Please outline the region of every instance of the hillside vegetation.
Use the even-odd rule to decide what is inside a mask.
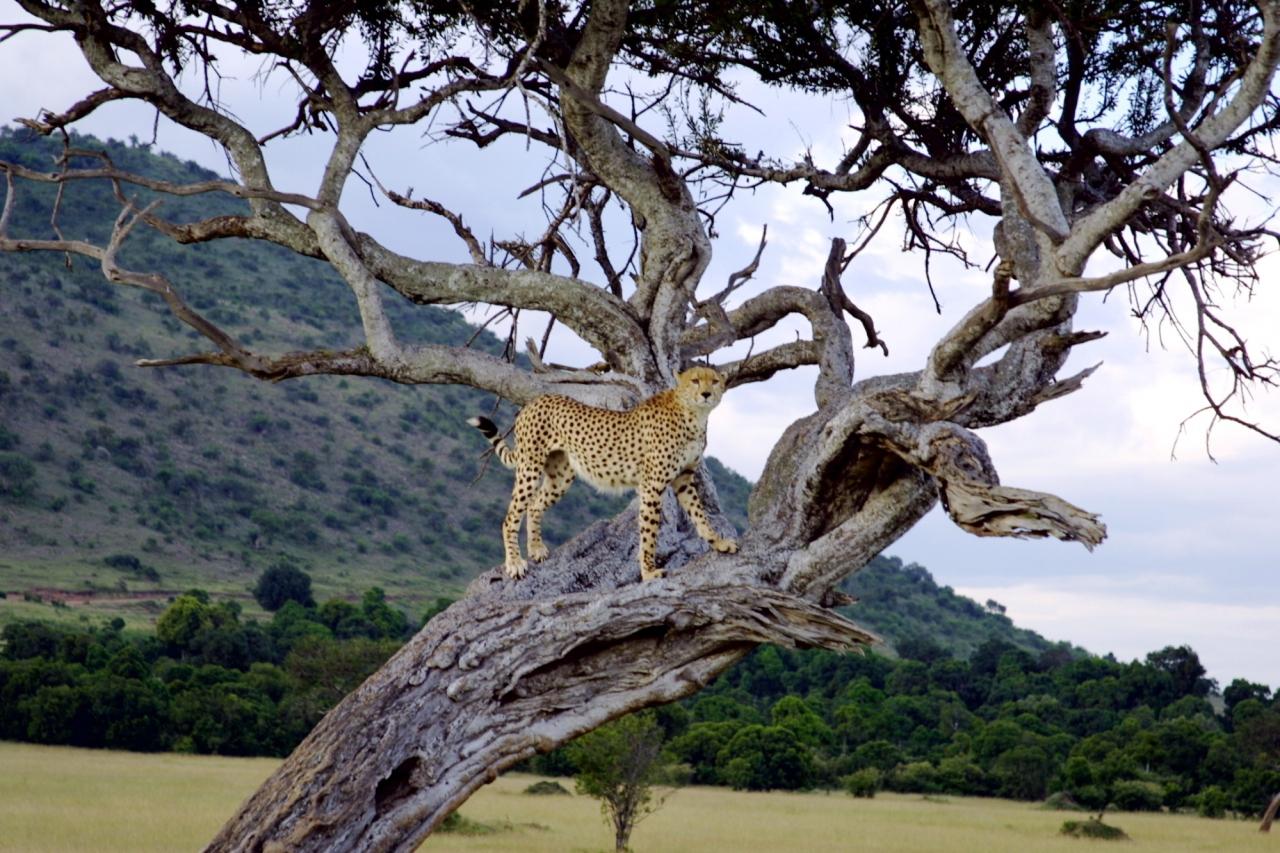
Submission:
[[[309,568],[322,592],[349,593],[376,581],[397,600],[415,603],[461,587],[474,573],[501,560],[499,527],[510,489],[509,473],[497,465],[481,478],[484,443],[464,421],[471,414],[491,411],[495,400],[471,389],[448,386],[404,387],[376,380],[320,376],[271,385],[216,367],[137,369],[135,358],[181,355],[204,348],[155,295],[110,286],[96,267],[79,260],[69,269],[53,254],[0,254],[5,310],[0,335],[0,550],[0,590],[52,587],[99,593],[201,587],[242,594],[262,568],[285,556]],[[126,246],[125,265],[164,271],[193,305],[239,338],[270,350],[352,345],[359,336],[359,318],[350,292],[325,264],[239,240],[183,248],[141,228]],[[502,343],[470,326],[456,312],[401,303],[392,310],[397,331],[408,340],[460,344],[475,336],[474,346],[497,353]],[[106,183],[68,186],[58,221],[66,236],[101,235],[118,210]],[[593,520],[614,514],[626,501],[581,487],[572,489],[549,515],[545,526],[551,542],[563,541]],[[213,174],[138,146],[85,139],[79,146],[105,147],[119,167],[177,181],[208,179]],[[37,195],[24,186],[10,231],[39,237],[48,234],[52,189]],[[21,132],[0,135],[2,156],[49,170],[58,146]],[[240,202],[207,197],[166,200],[161,212],[177,222]],[[731,493],[736,475],[717,467]]]

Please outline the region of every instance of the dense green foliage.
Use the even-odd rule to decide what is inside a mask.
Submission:
[[[1280,701],[1264,686],[1237,680],[1223,693],[1231,698],[1214,710],[1212,685],[1191,648],[1166,648],[1133,663],[1070,654],[1056,646],[1036,656],[1005,641],[987,640],[965,661],[931,649],[925,658],[893,660],[874,654],[860,656],[762,647],[685,705],[688,713],[669,745],[673,755],[692,766],[696,781],[745,788],[843,787],[865,797],[874,782],[895,791],[989,795],[1031,800],[1064,790],[1084,806],[1128,809],[1194,808],[1206,814],[1260,813],[1273,792],[1280,791]]]
[[[926,657],[895,660],[872,653],[862,656],[762,647],[695,697],[661,711],[671,757],[687,764],[693,782],[752,790],[841,787],[855,796],[872,796],[879,788],[911,793],[997,796],[1034,801],[1064,791],[1063,800],[1097,810],[1107,806],[1124,810],[1186,809],[1217,818],[1229,812],[1257,816],[1280,786],[1280,699],[1265,686],[1238,679],[1218,696],[1191,648],[1167,647],[1132,663],[1069,653],[1054,646],[1037,655],[992,638],[965,661],[922,645]],[[561,750],[535,760],[535,770],[573,772],[572,753]]]
[[[929,644],[916,644],[917,656],[852,655],[762,647],[696,696],[646,717],[645,732],[660,726],[669,757],[684,764],[689,781],[752,790],[839,787],[863,797],[881,788],[905,792],[989,795],[1031,800],[1062,790],[1083,807],[1137,810],[1192,809],[1203,815],[1259,814],[1280,786],[1280,700],[1267,686],[1236,679],[1218,697],[1192,649],[1170,647],[1131,663],[1076,654],[1059,645],[1034,654],[1001,639],[989,639],[963,661]],[[334,598],[312,608],[289,600],[265,623],[244,620],[235,601],[214,602],[199,589],[177,596],[160,617],[154,637],[126,635],[119,621],[94,629],[70,629],[33,621],[6,625],[0,662],[0,738],[146,750],[171,749],[232,754],[286,753],[326,711],[391,654],[410,631],[409,620],[374,587],[356,604]],[[535,769],[548,773],[599,773],[599,738],[536,758]]]
[[[380,588],[367,590],[359,607],[335,598],[315,608],[288,600],[267,624],[244,621],[235,601],[212,602],[205,591],[193,590],[176,597],[158,620],[154,637],[125,634],[121,619],[97,628],[70,629],[41,622],[14,622],[3,628],[3,655],[0,659],[0,739],[136,750],[169,750],[237,755],[286,755],[327,710],[386,660],[410,633],[405,614],[389,606]]]

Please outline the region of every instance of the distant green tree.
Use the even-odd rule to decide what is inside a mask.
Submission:
[[[403,612],[387,604],[385,592],[382,588],[376,586],[364,591],[361,610],[364,617],[374,628],[373,638],[404,639],[408,633],[408,620]]]
[[[845,777],[841,781],[843,788],[854,797],[863,798],[873,798],[882,783],[882,777],[879,771],[873,768],[864,768]]]
[[[396,649],[397,643],[360,637],[340,641],[328,636],[306,634],[297,641],[285,659],[284,668],[296,686],[288,701],[290,713],[310,728],[335,704],[385,662]]]
[[[599,799],[603,813],[615,830],[615,851],[624,852],[635,824],[661,806],[665,798],[655,796],[658,784],[667,776],[667,763],[663,755],[664,732],[651,711],[643,711],[619,719],[580,738],[569,745],[567,753],[577,768],[575,779],[578,792]]]
[[[373,628],[363,615],[360,609],[348,602],[333,597],[320,605],[316,615],[319,622],[330,630],[334,637],[342,639],[356,637],[367,637],[372,634]]]
[[[1216,818],[1223,818],[1230,803],[1230,798],[1226,792],[1216,786],[1210,786],[1202,790],[1198,796],[1194,798],[1197,812],[1201,817]]]
[[[692,777],[690,781],[694,784],[711,785],[720,783],[716,762],[718,754],[728,743],[742,724],[734,720],[723,720],[711,722],[695,722],[671,742],[670,751],[677,759],[692,767]]]
[[[1147,654],[1146,661],[1148,665],[1172,676],[1176,697],[1187,695],[1205,696],[1214,688],[1213,682],[1204,678],[1206,672],[1194,650],[1185,645],[1177,647],[1170,646]]]
[[[169,719],[168,697],[153,685],[137,677],[127,677],[104,671],[85,681],[85,691],[92,710],[92,745],[115,749],[142,751],[154,751],[168,747]],[[121,668],[132,670],[134,664],[130,663]]]
[[[209,605],[196,595],[189,592],[178,596],[170,606],[161,614],[156,624],[156,636],[162,642],[181,651],[190,650],[195,639],[202,631],[212,626],[213,619]]]
[[[918,661],[928,666],[938,662],[951,659],[951,653],[930,636],[912,633],[898,640],[895,644],[895,648],[902,659]]]
[[[906,695],[919,694],[926,692],[929,686],[929,677],[927,665],[917,660],[904,660],[899,663],[886,679],[885,689],[888,694]]]
[[[1032,746],[1019,746],[1000,754],[992,765],[992,773],[998,784],[998,792],[1000,796],[1023,800],[1039,800],[1045,797],[1049,780],[1054,770],[1052,761],[1042,748]]]
[[[53,658],[57,656],[63,632],[48,623],[30,620],[7,624],[0,632],[3,657],[13,660],[19,660],[33,658]]]
[[[745,723],[758,723],[763,721],[759,713],[754,707],[724,695],[706,695],[694,700],[691,711],[693,719],[698,722],[739,721]]]
[[[244,629],[238,622],[224,622],[203,630],[193,641],[193,648],[204,662],[232,669],[247,669],[251,661],[248,638]]]
[[[286,655],[298,641],[307,636],[322,636],[332,638],[332,632],[319,618],[317,611],[307,608],[295,601],[289,601],[276,611],[271,621],[269,630],[279,655]]]
[[[771,721],[774,726],[781,726],[792,731],[802,743],[812,748],[827,748],[833,745],[834,735],[831,729],[816,712],[797,696],[785,696],[771,707]]]
[[[1256,767],[1243,769],[1235,777],[1228,793],[1233,811],[1251,817],[1261,816],[1271,800],[1280,790],[1280,764],[1273,763],[1271,767]],[[1274,753],[1271,761],[1276,762],[1277,757]]]
[[[1137,780],[1120,780],[1113,784],[1111,805],[1122,811],[1160,811],[1163,803],[1164,791],[1162,786],[1153,782]]]
[[[938,783],[942,791],[952,794],[963,795],[989,795],[995,790],[988,774],[968,756],[957,755],[944,758],[938,763]]]
[[[854,766],[861,768],[866,767],[875,768],[886,774],[903,761],[903,753],[898,747],[886,740],[881,739],[864,743],[855,750],[852,755]]]
[[[217,677],[216,682],[207,684],[194,684],[174,696],[172,708],[175,727],[180,737],[176,748],[200,753],[228,755],[281,755],[291,746],[282,735],[283,729],[274,703],[251,684],[241,680],[238,674],[210,665],[201,668],[208,677]]]
[[[741,790],[796,790],[810,787],[813,783],[813,758],[810,751],[791,730],[780,726],[747,725],[739,729],[717,756],[720,778],[734,788]]]
[[[924,794],[937,792],[941,790],[941,782],[936,768],[930,763],[926,761],[918,761],[898,765],[888,776],[885,781],[886,786],[892,790],[905,793],[919,793]]]
[[[41,687],[31,696],[19,702],[19,709],[26,718],[26,729],[22,734],[24,739],[39,743],[58,744],[92,745],[83,739],[88,731],[91,709],[89,697],[80,689],[72,685],[61,684]]]
[[[255,587],[254,594],[256,601],[266,610],[275,612],[288,601],[295,601],[305,606],[314,606],[314,600],[312,596],[310,575],[291,562],[282,560],[272,565],[262,573]]]
[[[1233,710],[1238,703],[1247,699],[1255,699],[1263,703],[1267,702],[1270,696],[1270,689],[1265,685],[1254,683],[1242,678],[1236,678],[1223,690],[1222,695],[1225,705],[1224,714],[1229,720]]]
[[[141,680],[147,678],[150,674],[150,666],[139,650],[134,644],[123,646],[110,657],[107,664],[108,671],[112,674],[126,679]]]

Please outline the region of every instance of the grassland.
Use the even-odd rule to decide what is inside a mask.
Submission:
[[[120,753],[0,743],[0,851],[32,853],[199,850],[237,805],[277,765],[274,760]],[[840,793],[765,794],[696,787],[674,792],[662,809],[638,825],[631,844],[640,853],[715,851],[931,851],[1074,851],[1106,844],[1061,837],[1057,831],[1067,815],[1024,803],[957,797],[926,799],[916,796],[882,794],[871,800],[856,800]],[[611,836],[593,800],[579,796],[531,796],[521,793],[536,777],[511,773],[478,792],[461,810],[470,822],[489,830],[480,834],[440,834],[423,847],[433,851],[603,851],[611,848]],[[1112,814],[1107,821],[1123,828],[1134,840],[1118,847],[1128,853],[1147,851],[1276,851],[1276,838],[1260,834],[1252,822],[1209,820],[1184,815]]]

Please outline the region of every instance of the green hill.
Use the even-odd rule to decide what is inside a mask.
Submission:
[[[137,369],[133,360],[203,351],[209,345],[175,320],[157,296],[110,285],[93,263],[77,258],[70,269],[53,253],[0,254],[0,291],[5,307],[0,342],[0,591],[69,590],[99,595],[201,587],[242,597],[264,567],[287,556],[314,574],[319,595],[350,594],[377,582],[398,602],[412,606],[461,588],[476,572],[501,560],[499,528],[510,489],[509,472],[480,462],[485,445],[464,419],[493,408],[493,397],[461,386],[400,386],[379,380],[320,376],[270,385],[229,370],[204,367]],[[126,267],[164,270],[190,303],[237,337],[267,351],[351,345],[359,341],[359,318],[350,291],[326,265],[264,244],[238,240],[184,248],[141,228],[122,255]],[[65,236],[102,239],[118,208],[106,183],[69,185],[58,222]],[[463,345],[476,332],[457,312],[400,303],[390,307],[398,333],[406,339]],[[550,513],[545,526],[551,542],[563,541],[592,520],[614,514],[626,500],[575,487]],[[119,167],[182,182],[216,177],[196,165],[110,141],[104,145]],[[52,189],[21,183],[11,234],[48,237]],[[0,157],[49,170],[58,146],[22,132],[0,134]],[[167,199],[161,212],[176,222],[241,207],[234,198]],[[481,333],[472,346],[500,352],[498,339]]]
[[[501,561],[499,528],[509,494],[509,472],[480,462],[484,446],[464,418],[493,408],[493,397],[461,386],[398,386],[380,380],[318,376],[269,385],[234,371],[205,367],[137,369],[135,358],[183,355],[209,345],[175,320],[157,296],[108,284],[93,263],[46,253],[0,253],[0,587],[0,621],[32,616],[79,618],[82,606],[137,622],[152,620],[174,593],[195,586],[238,599],[254,614],[250,588],[263,569],[285,558],[313,575],[317,599],[339,596],[352,600],[372,584],[384,587],[391,601],[417,614],[438,596],[457,594],[474,574]],[[235,240],[185,247],[140,228],[121,254],[126,267],[163,270],[192,305],[242,340],[266,351],[354,345],[361,336],[354,298],[328,266],[266,244]],[[849,613],[896,645],[926,637],[965,653],[993,636],[1037,652],[1049,643],[935,584],[926,570],[882,557],[846,584],[862,601]],[[399,302],[388,305],[398,334],[408,340],[471,345],[499,353],[501,342],[474,329],[457,312]],[[108,184],[82,182],[67,187],[58,222],[65,236],[102,240],[119,209]],[[136,144],[80,138],[79,148],[105,148],[117,167],[173,181],[217,178],[216,174]],[[548,514],[548,540],[561,543],[594,520],[617,512],[626,501],[578,485]],[[11,235],[49,237],[53,188],[19,181]],[[50,170],[61,146],[27,132],[0,129],[0,158]],[[176,222],[243,209],[238,199],[207,196],[165,200],[160,213]],[[743,528],[749,483],[713,459],[708,464],[734,523]]]
[[[958,595],[948,586],[939,587],[928,570],[914,563],[904,565],[898,557],[879,555],[864,568],[841,583],[842,590],[858,599],[856,604],[843,609],[844,614],[883,636],[894,650],[906,657],[929,656],[928,647],[933,646],[962,659],[967,658],[987,641],[997,640],[1038,655],[1056,646],[1034,631],[1016,627],[998,606],[985,607],[966,597]]]

